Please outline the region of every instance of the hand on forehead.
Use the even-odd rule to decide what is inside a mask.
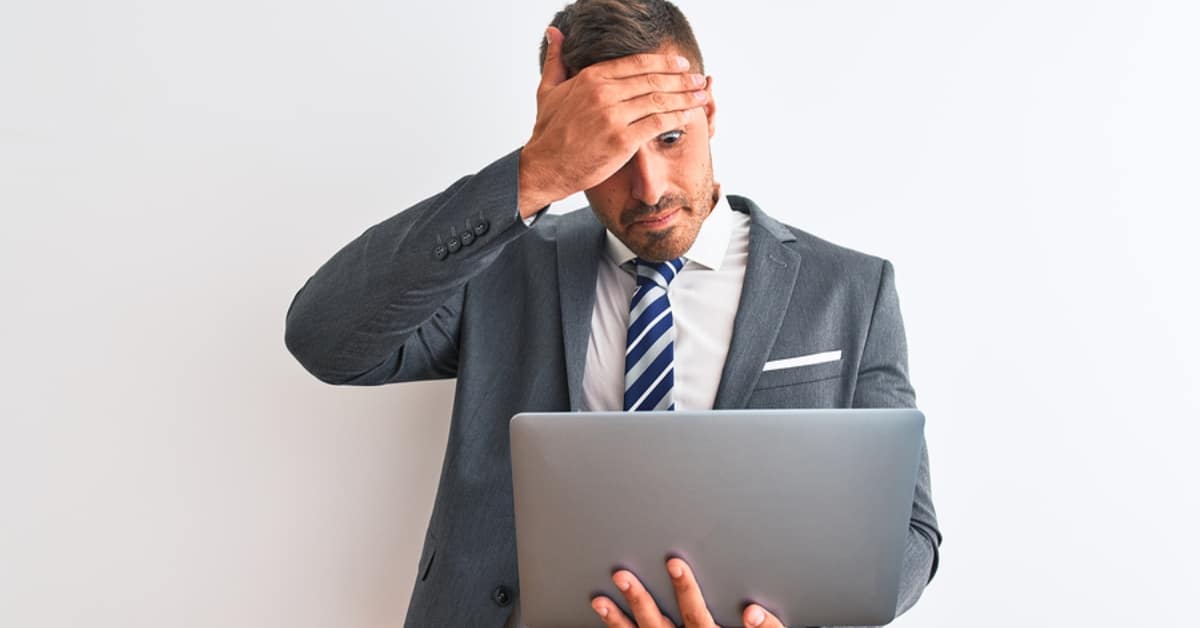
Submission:
[[[634,54],[599,62],[586,67],[580,72],[589,71],[607,78],[624,78],[648,74],[663,73],[687,73],[691,68],[691,62],[684,56],[669,48],[654,52]]]

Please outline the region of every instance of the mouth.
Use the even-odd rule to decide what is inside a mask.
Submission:
[[[671,223],[681,208],[677,207],[662,214],[654,217],[634,221],[630,226],[632,228],[637,227],[649,229],[655,229],[663,227]]]

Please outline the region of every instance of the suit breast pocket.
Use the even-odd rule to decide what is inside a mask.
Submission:
[[[824,408],[841,407],[846,388],[846,382],[843,376],[844,362],[839,359],[834,361],[768,370],[761,373],[748,403],[749,408]]]
[[[754,390],[759,390],[812,382],[841,377],[844,362],[840,359],[814,364],[766,369],[761,373]],[[786,364],[786,361],[768,361],[768,368],[774,363]]]

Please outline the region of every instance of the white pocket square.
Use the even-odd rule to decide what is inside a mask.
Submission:
[[[763,372],[819,364],[837,361],[841,359],[841,351],[837,350],[783,359],[769,361],[764,365]]]

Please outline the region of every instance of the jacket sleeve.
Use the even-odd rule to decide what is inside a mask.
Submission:
[[[459,179],[447,189],[367,229],[323,264],[295,295],[286,315],[285,345],[292,354],[315,377],[330,384],[373,385],[403,381],[454,377],[457,373],[459,328],[465,284],[498,257],[507,245],[531,229],[518,215],[518,149],[473,174]]]
[[[909,380],[906,339],[895,284],[893,266],[888,260],[882,260],[878,291],[855,388],[853,407],[869,408],[874,407],[915,408],[915,392]],[[908,537],[901,573],[900,591],[897,606],[897,615],[903,613],[918,600],[928,582],[932,580],[938,565],[938,551],[942,538],[937,523],[931,492],[928,454],[923,441],[921,450]]]

